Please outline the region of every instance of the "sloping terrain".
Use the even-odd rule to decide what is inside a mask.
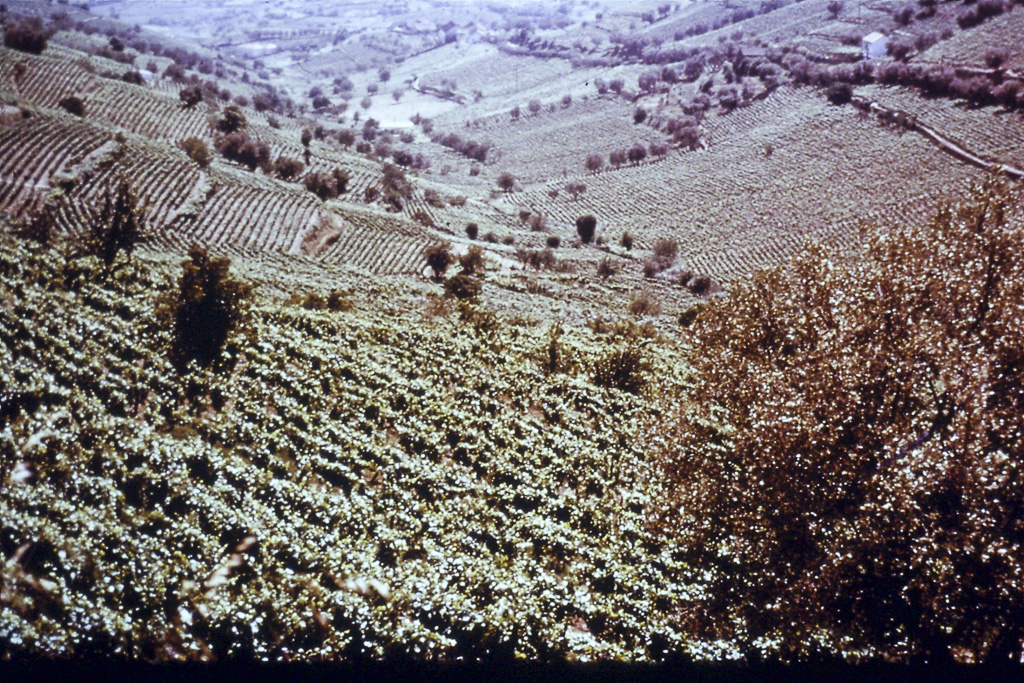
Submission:
[[[0,45],[0,659],[105,655],[151,660],[378,658],[582,660],[719,659],[774,652],[775,642],[712,638],[692,609],[721,567],[686,564],[683,544],[657,521],[671,495],[659,467],[680,409],[718,419],[716,398],[692,384],[693,322],[723,297],[811,245],[831,248],[821,268],[857,250],[874,227],[930,225],[936,210],[986,177],[985,163],[1024,166],[1021,2],[920,3],[909,0],[542,4],[277,2],[249,5],[217,0],[192,13],[181,3],[106,2],[94,7],[14,0],[5,4],[5,40],[37,16],[45,46]],[[186,256],[195,245],[232,259],[231,273],[256,287],[248,317],[210,365],[174,363],[175,337],[165,307],[178,296]],[[143,226],[131,258],[116,252],[108,265],[85,252],[105,207],[131,196]],[[729,426],[700,421],[709,454],[730,467]],[[896,47],[888,57],[860,60],[860,38],[884,30]],[[934,142],[938,135],[964,149],[956,157]],[[774,317],[756,323],[773,344]],[[871,659],[871,649],[828,654]]]

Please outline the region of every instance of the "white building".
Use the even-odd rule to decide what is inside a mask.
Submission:
[[[864,37],[862,43],[863,55],[865,59],[869,59],[886,56],[888,48],[888,38],[883,34],[879,32],[873,32]]]

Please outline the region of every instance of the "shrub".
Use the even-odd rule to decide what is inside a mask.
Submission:
[[[179,146],[189,157],[194,162],[202,168],[208,167],[210,162],[209,151],[205,142],[197,137],[190,137],[179,142]]]
[[[634,164],[638,164],[645,159],[647,155],[647,151],[644,146],[643,146],[638,143],[629,149],[627,153],[627,157],[630,162]]]
[[[74,116],[83,117],[86,115],[86,110],[84,102],[78,96],[68,96],[59,101],[58,106]]]
[[[227,257],[211,258],[204,248],[194,247],[189,252],[189,260],[182,262],[183,271],[177,292],[165,297],[158,308],[158,317],[165,325],[173,327],[171,357],[179,369],[184,369],[189,361],[195,361],[202,367],[209,366],[220,354],[231,334],[246,322],[248,305],[252,295],[252,286],[229,277],[231,262]]]
[[[618,273],[619,268],[615,262],[609,257],[605,257],[598,263],[597,270],[597,274],[601,279],[606,279]]]
[[[436,208],[443,208],[445,204],[444,200],[438,192],[431,188],[424,190],[424,200],[427,204]]]
[[[549,235],[546,239],[546,246],[551,249],[557,249],[560,245],[560,237],[553,235]]]
[[[645,291],[635,295],[631,301],[629,309],[631,314],[637,317],[650,316],[658,316],[661,312],[661,306],[654,298],[650,292]]]
[[[348,181],[348,173],[339,169],[335,169],[334,173],[318,172],[311,172],[307,174],[303,181],[305,188],[314,194],[323,201],[326,201],[337,198],[344,190]]]
[[[431,216],[423,210],[419,209],[414,212],[412,216],[413,219],[425,227],[434,227],[435,223]]]
[[[47,246],[51,243],[56,227],[56,217],[54,208],[51,204],[47,203],[31,212],[23,223],[19,225],[16,232],[17,236],[34,241],[43,246]]]
[[[497,184],[499,188],[506,192],[510,192],[515,186],[515,178],[509,172],[502,172],[497,179]]]
[[[228,105],[224,110],[221,117],[216,124],[218,130],[224,133],[233,133],[241,130],[247,127],[247,120],[240,108],[236,105]]]
[[[576,368],[577,364],[570,351],[566,349],[561,340],[563,329],[561,323],[556,323],[548,330],[547,341],[535,356],[541,368],[545,375],[560,374],[570,372]]]
[[[270,150],[266,143],[253,141],[244,131],[236,131],[220,138],[217,143],[217,151],[227,159],[241,163],[252,170],[270,163]]]
[[[586,171],[598,171],[604,166],[604,160],[601,154],[591,154],[586,157],[585,164]]]
[[[203,96],[201,88],[197,85],[192,85],[179,90],[179,97],[182,102],[182,106],[186,108],[191,108],[197,105],[203,100]]]
[[[593,239],[595,235],[597,223],[596,217],[591,214],[587,214],[576,219],[576,227],[577,233],[584,244],[589,244]]]
[[[475,275],[483,272],[485,264],[483,251],[479,246],[473,245],[468,249],[466,253],[460,256],[458,260],[461,268],[461,271],[468,275]]]
[[[175,82],[180,83],[185,81],[186,77],[185,68],[179,64],[175,63],[171,63],[163,72],[163,76],[170,79]]]
[[[46,48],[50,34],[44,27],[41,19],[36,16],[7,24],[4,33],[4,45],[9,48],[30,54],[41,55]]]
[[[834,105],[843,105],[848,103],[852,100],[853,90],[851,86],[847,83],[834,83],[826,89],[826,95],[830,103]]]
[[[1004,48],[1002,48],[989,50],[985,56],[985,61],[987,66],[992,69],[998,69],[1002,67],[1008,58],[1008,51]]]
[[[532,114],[537,115],[540,111],[542,106],[539,100],[534,99],[529,101],[528,106],[529,109]]]
[[[354,131],[350,129],[342,129],[337,133],[338,142],[343,146],[347,148],[351,146],[355,142],[356,138]]]
[[[645,358],[643,350],[639,346],[631,345],[626,347],[613,350],[595,362],[592,374],[592,381],[595,385],[627,392],[638,396],[647,384],[650,367]]]
[[[516,258],[524,264],[529,266],[537,270],[544,268],[552,268],[556,265],[557,260],[551,249],[538,250],[534,250],[519,248],[515,254]]]
[[[334,290],[328,295],[327,302],[327,309],[334,312],[346,312],[354,310],[355,306],[351,301],[349,297],[349,293],[338,290]]]
[[[586,191],[586,185],[580,182],[571,182],[566,185],[565,189],[572,197],[575,202],[580,195]]]
[[[819,247],[733,288],[729,296],[706,306],[693,322],[692,391],[651,435],[665,478],[657,529],[670,530],[680,544],[680,562],[709,569],[700,597],[679,606],[684,637],[729,641],[742,655],[781,660],[839,657],[865,651],[884,661],[1016,663],[1024,649],[1024,586],[1020,581],[1020,512],[1024,507],[1024,473],[1019,455],[1024,423],[1024,325],[1018,309],[1024,298],[1024,243],[1018,194],[989,179],[958,207],[941,206],[930,221],[868,232],[856,258]]]
[[[130,258],[137,243],[143,238],[145,230],[144,209],[138,205],[137,197],[130,187],[126,179],[120,178],[116,190],[108,191],[99,210],[90,209],[85,233],[81,238],[80,253],[88,254],[98,257],[107,268],[113,265],[119,253],[124,252]]]
[[[277,176],[284,180],[292,180],[301,175],[305,167],[302,162],[294,158],[286,157],[282,155],[277,158],[274,165],[274,171]]]
[[[692,278],[687,285],[688,289],[695,295],[702,296],[708,293],[711,289],[713,283],[710,277],[706,275],[700,275]]]
[[[655,141],[650,143],[649,148],[650,153],[655,156],[661,157],[667,154],[669,150],[669,146],[665,142]]]
[[[655,244],[653,249],[655,257],[663,260],[670,264],[674,261],[678,253],[678,244],[675,240],[667,239],[659,239]]]
[[[478,224],[474,222],[467,223],[467,225],[465,230],[466,234],[469,239],[474,240],[478,238],[479,228]]]
[[[706,304],[703,303],[699,303],[686,309],[679,314],[678,321],[681,327],[686,328],[690,328],[695,323]]]
[[[642,108],[638,108],[634,111],[633,118],[634,124],[640,124],[644,122],[647,118],[647,111]]]
[[[445,281],[444,286],[446,297],[453,298],[460,300],[472,299],[478,297],[482,290],[482,286],[480,282],[474,278],[464,273],[460,273]]]
[[[537,213],[529,217],[529,224],[531,231],[538,232],[545,230],[547,222],[546,218],[543,214]]]
[[[620,239],[620,246],[627,250],[631,250],[634,243],[634,239],[629,232],[624,232]]]
[[[448,243],[442,243],[428,246],[424,252],[427,264],[433,272],[433,276],[435,280],[441,280],[454,258],[452,254]]]

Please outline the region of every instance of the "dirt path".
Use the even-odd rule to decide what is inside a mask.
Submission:
[[[918,132],[942,150],[963,161],[984,170],[993,170],[1004,174],[1018,181],[1024,179],[1024,170],[1008,165],[989,160],[976,154],[947,138],[929,126],[918,121],[915,116],[902,111],[888,108],[877,103],[863,98],[854,98],[853,103],[859,109],[877,114],[881,114],[910,130]]]

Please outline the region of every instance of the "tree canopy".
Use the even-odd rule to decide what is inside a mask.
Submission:
[[[694,390],[680,402],[667,434],[662,424],[652,442],[664,465],[667,495],[656,525],[680,538],[691,566],[706,569],[702,597],[680,605],[681,626],[694,639],[732,641],[750,658],[804,659],[819,656],[874,657],[911,662],[1020,662],[1024,647],[1024,368],[1024,231],[1017,192],[990,178],[959,206],[942,206],[928,224],[865,230],[864,247],[855,258],[819,247],[738,287],[730,296],[704,306],[692,327]]]

